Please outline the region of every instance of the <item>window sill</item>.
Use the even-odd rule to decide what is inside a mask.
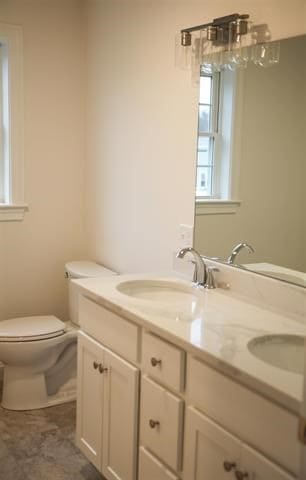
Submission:
[[[242,203],[238,200],[223,200],[214,199],[210,200],[196,200],[195,214],[198,215],[226,214],[235,214],[239,208]]]
[[[21,221],[24,219],[24,215],[27,210],[28,212],[28,206],[24,204],[20,205],[16,204],[0,204],[0,222],[11,221]]]

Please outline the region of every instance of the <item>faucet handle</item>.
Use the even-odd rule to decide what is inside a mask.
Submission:
[[[192,282],[195,283],[197,282],[198,274],[198,266],[196,261],[194,260],[189,261],[193,264],[194,268],[193,274],[193,278]]]
[[[207,289],[215,289],[217,285],[216,286],[216,282],[214,272],[219,272],[219,269],[215,267],[211,266],[210,265],[207,269],[207,278],[206,282],[204,286]]]

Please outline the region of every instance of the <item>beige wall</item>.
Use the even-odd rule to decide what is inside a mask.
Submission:
[[[241,141],[241,160],[238,198],[243,202],[235,215],[197,215],[195,223],[195,247],[206,255],[227,258],[233,246],[242,241],[250,242],[255,247],[255,254],[251,256],[240,253],[239,262],[256,262],[265,261],[297,270],[305,271],[305,243],[303,237],[303,232],[306,221],[304,204],[305,192],[305,177],[304,173],[305,153],[305,133],[306,117],[303,97],[305,90],[305,70],[304,61],[306,49],[306,36],[284,40],[281,44],[281,60],[278,66],[266,69],[250,64],[244,73],[243,104],[239,141]]]
[[[193,224],[196,129],[197,119],[196,107],[197,91],[190,86],[190,74],[174,69],[174,36],[181,28],[208,21],[215,17],[237,11],[250,13],[255,23],[268,23],[273,38],[292,36],[305,32],[305,2],[300,0],[290,2],[277,0],[225,1],[203,2],[166,0],[160,1],[88,0],[87,131],[87,179],[86,202],[87,208],[86,227],[92,255],[120,272],[155,271],[172,267],[172,255],[178,244],[179,223]]]
[[[23,222],[0,223],[0,318],[52,312],[63,318],[66,314],[66,294],[63,267],[66,260],[84,257],[88,246],[91,256],[120,271],[152,271],[172,267],[172,252],[177,248],[178,228],[180,223],[193,224],[194,162],[197,92],[190,84],[189,74],[174,68],[173,39],[179,29],[234,11],[248,11],[257,23],[268,22],[275,38],[305,32],[305,1],[255,0],[197,2],[186,0],[0,0],[0,21],[22,25],[24,30],[25,134],[25,190],[30,209]],[[86,97],[87,109],[87,157],[84,165],[83,33],[86,29],[85,21],[88,28],[88,49]],[[86,171],[86,211],[83,207],[83,170]],[[83,234],[84,218],[86,222],[86,238]]]
[[[304,211],[303,220],[303,239],[304,251],[303,253],[304,267],[303,271],[306,272],[306,214],[305,216],[306,208],[306,197],[305,190],[306,168],[306,162],[304,157],[303,159],[303,169],[302,178],[304,179],[303,188],[303,213]],[[304,98],[302,99],[302,103],[305,115],[306,115],[306,88],[305,88],[304,89]],[[304,141],[304,148],[303,150],[305,153],[306,149],[306,121],[304,124],[304,137],[303,135]],[[303,75],[304,79],[306,79],[306,62],[304,62],[303,65],[304,66]]]
[[[24,93],[25,115],[25,183],[26,201],[30,206],[23,222],[0,223],[0,319],[32,314],[55,313],[63,319],[66,315],[66,293],[64,275],[64,261],[84,256],[83,216],[84,112],[83,56],[84,52],[82,34],[82,3],[78,0],[0,0],[0,21],[22,25],[24,36]]]

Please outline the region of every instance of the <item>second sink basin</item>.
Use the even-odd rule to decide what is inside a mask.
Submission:
[[[293,373],[300,374],[304,374],[304,339],[302,336],[294,335],[288,335],[284,334],[282,335],[268,335],[255,338],[248,343],[248,349],[252,354],[261,360],[273,366]]]

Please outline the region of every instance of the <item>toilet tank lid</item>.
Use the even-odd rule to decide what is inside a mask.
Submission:
[[[60,320],[56,317],[51,315],[45,316],[32,316],[16,318],[0,321],[0,339],[11,339],[20,340],[23,338],[36,337],[45,338],[63,333],[65,330],[65,323]]]
[[[74,261],[66,263],[65,268],[69,278],[85,278],[102,277],[116,275],[116,272],[110,270],[103,266],[96,263],[92,261]]]

